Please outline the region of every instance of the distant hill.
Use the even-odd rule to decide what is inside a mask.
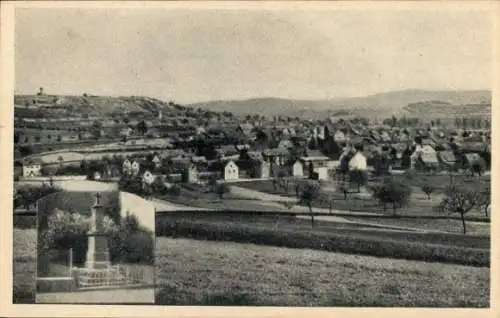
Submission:
[[[463,116],[480,114],[488,117],[491,112],[491,91],[443,91],[405,90],[377,94],[364,97],[352,98],[342,98],[326,100],[299,100],[275,98],[260,98],[244,100],[210,101],[180,106],[153,98],[132,96],[124,97],[88,96],[36,95],[18,95],[14,96],[15,112],[16,117],[52,117],[103,116],[143,114],[147,116],[156,116],[160,110],[165,115],[169,114],[175,116],[187,107],[219,112],[228,111],[236,115],[257,114],[267,116],[286,116],[317,119],[323,119],[329,116],[356,116],[386,118],[392,115],[400,116],[404,115],[423,117],[452,116],[456,114]]]
[[[326,100],[299,100],[272,98],[262,98],[243,100],[213,101],[191,104],[185,106],[207,109],[214,111],[230,111],[237,115],[258,114],[269,116],[297,116],[309,118],[323,118],[340,112],[369,117],[387,117],[393,115],[421,116],[450,115],[458,112],[470,111],[484,113],[489,113],[491,106],[491,92],[486,90],[470,91],[439,91],[417,90],[404,90],[377,94],[364,97],[350,98],[342,98]],[[428,109],[432,109],[431,114]]]
[[[171,111],[175,111],[176,107],[166,102],[154,98],[146,97],[137,97],[135,96],[125,97],[87,96],[37,95],[17,95],[14,97],[15,111],[15,115],[21,117],[31,117],[68,116],[80,116],[84,115],[95,116],[106,116],[132,114],[138,113],[156,116],[159,111],[166,112]],[[184,107],[176,106],[180,109]]]

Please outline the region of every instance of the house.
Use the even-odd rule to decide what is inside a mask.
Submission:
[[[289,156],[290,154],[289,150],[288,149],[280,148],[273,148],[271,149],[265,149],[262,153],[264,160],[270,163],[274,163],[279,166],[284,164]]]
[[[260,161],[260,163],[258,167],[258,178],[263,179],[268,179],[270,176],[270,165],[268,162]]]
[[[148,170],[146,170],[142,176],[142,182],[147,185],[151,185],[154,181],[155,180],[155,176]]]
[[[230,160],[226,162],[225,163],[223,167],[223,173],[222,178],[225,180],[238,180],[239,178],[239,169],[235,162],[231,160]]]
[[[131,172],[131,167],[132,167],[131,163],[129,159],[128,159],[124,160],[124,161],[122,165],[122,169],[123,173],[125,173],[130,174]]]
[[[279,143],[278,148],[284,149],[288,149],[293,147],[293,144],[291,140],[287,139],[282,139]]]
[[[97,171],[95,171],[93,175],[93,179],[96,180],[101,180],[101,173]]]
[[[344,133],[340,130],[336,131],[333,137],[334,137],[334,141],[338,143],[343,142],[347,141],[346,140],[346,137]]]
[[[436,166],[440,163],[439,162],[435,149],[429,145],[417,145],[415,150],[411,156],[412,161],[412,165],[415,166],[415,164],[422,164],[425,166]]]
[[[238,149],[233,145],[223,145],[216,149],[216,151],[218,156],[221,157],[236,155],[240,154],[239,153]]]
[[[391,137],[388,132],[384,130],[385,131],[382,131],[380,135],[380,139],[384,142],[391,142]]]
[[[38,158],[29,158],[23,161],[23,176],[28,178],[31,177],[41,176],[42,161]]]
[[[454,165],[457,161],[457,159],[453,152],[454,151],[447,150],[443,150],[445,151],[440,151],[436,154],[438,154],[438,158],[443,165],[450,167]]]
[[[140,168],[140,164],[136,161],[134,160],[131,165],[131,170],[130,170],[132,174],[133,175],[137,175],[139,172]]]
[[[156,168],[159,168],[161,165],[161,161],[158,155],[155,155],[152,160],[153,163]]]
[[[298,160],[293,164],[292,169],[292,176],[297,177],[303,177],[304,175],[304,167],[301,161],[299,160]]]
[[[485,160],[477,153],[467,153],[464,155],[465,159],[465,163],[470,167],[476,164],[477,164],[483,167],[485,166]]]
[[[361,151],[357,151],[354,155],[349,161],[348,166],[350,171],[355,170],[367,171],[367,159],[363,154]]]

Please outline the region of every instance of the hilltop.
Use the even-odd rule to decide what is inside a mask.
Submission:
[[[424,115],[431,116],[441,115],[447,116],[459,113],[467,113],[471,111],[475,113],[489,113],[491,106],[491,92],[486,90],[468,91],[439,91],[417,90],[403,90],[376,94],[364,97],[330,99],[326,100],[300,100],[273,98],[259,98],[244,100],[218,101],[212,101],[187,105],[189,107],[198,107],[215,111],[230,111],[238,115],[256,113],[267,116],[298,116],[312,118],[321,118],[339,113],[348,113],[355,115],[385,117],[395,115],[420,116]],[[430,113],[428,108],[433,109]]]
[[[15,95],[14,100],[16,117],[36,117],[93,116],[104,117],[117,115],[138,114],[151,115],[156,116],[159,111],[168,112],[183,109],[184,107],[153,98],[136,96],[122,97],[96,96],[73,96],[51,95]]]

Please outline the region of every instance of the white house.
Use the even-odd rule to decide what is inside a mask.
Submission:
[[[269,163],[264,161],[260,161],[258,177],[262,179],[266,179],[270,177],[270,165]]]
[[[101,176],[100,172],[96,171],[95,173],[94,171],[94,177],[93,175],[94,180],[101,180]]]
[[[223,179],[226,180],[238,180],[239,178],[239,169],[237,165],[231,160],[230,160],[224,165],[223,172]]]
[[[160,158],[156,155],[155,155],[152,160],[152,161],[157,169],[158,168],[161,166],[161,162]]]
[[[142,178],[143,183],[148,184],[146,185],[151,185],[154,181],[155,180],[155,176],[148,170],[146,170],[143,175]]]
[[[344,133],[342,131],[338,130],[334,135],[334,138],[335,142],[344,142],[346,141],[346,137]]]
[[[304,173],[303,171],[304,169],[303,163],[298,160],[293,164],[292,169],[292,175],[295,177],[303,177]]]
[[[126,159],[126,161],[125,159],[122,165],[122,171],[125,173],[130,173],[131,171],[131,164],[130,160]]]
[[[133,175],[137,175],[139,173],[140,167],[139,163],[138,162],[134,160],[131,165],[131,171]]]
[[[26,159],[23,163],[23,176],[26,177],[32,177],[41,176],[41,172],[42,164],[41,160],[37,158],[32,158],[30,159]]]
[[[360,152],[358,151],[351,159],[348,164],[349,170],[358,170],[365,171],[367,168],[367,160],[365,156]]]
[[[199,183],[199,175],[198,170],[195,164],[191,164],[186,168],[185,173],[184,181],[190,183],[195,184]]]
[[[418,160],[420,160],[425,164],[437,165],[439,162],[437,155],[437,153],[432,146],[428,145],[420,146],[422,145],[417,145],[415,150],[413,154],[411,156],[411,160],[413,167],[417,161]]]

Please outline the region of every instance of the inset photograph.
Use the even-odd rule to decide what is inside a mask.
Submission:
[[[59,191],[38,200],[37,282],[36,303],[53,304],[57,303],[112,304],[153,304],[154,297],[154,207],[135,195],[116,191],[94,192]]]

